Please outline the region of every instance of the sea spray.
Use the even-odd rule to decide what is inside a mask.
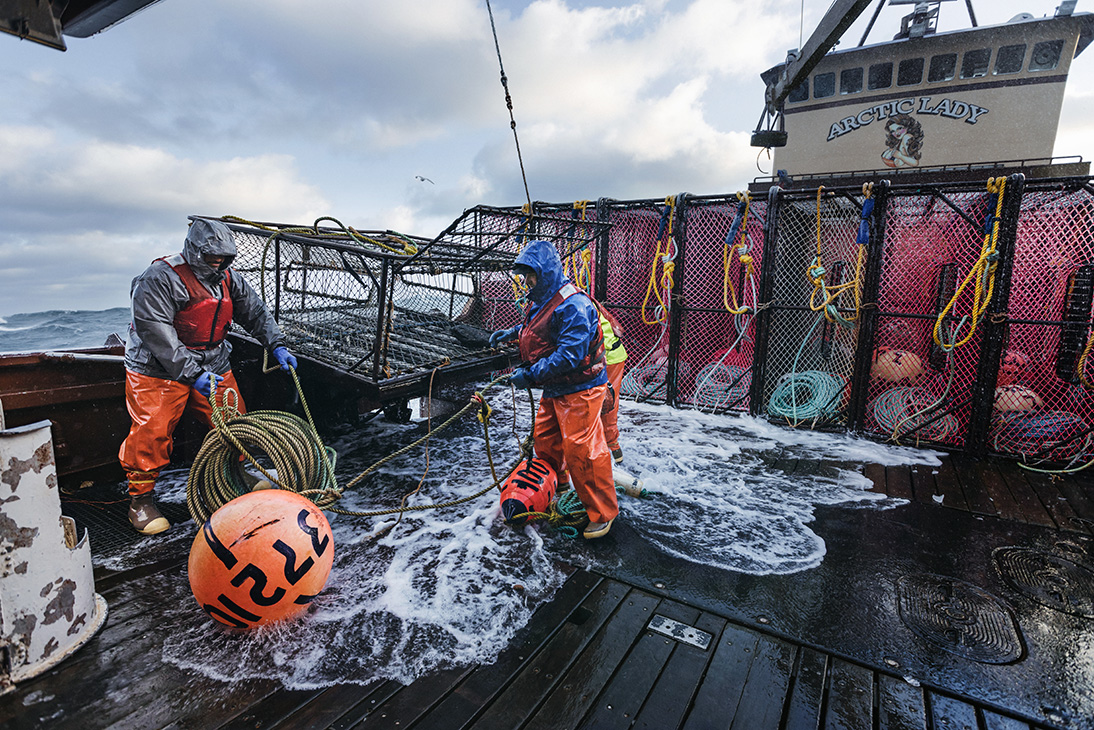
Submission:
[[[514,530],[502,524],[495,492],[453,508],[407,512],[397,526],[393,517],[360,518],[330,515],[337,555],[328,586],[305,619],[247,633],[228,632],[208,619],[189,594],[185,575],[167,572],[148,579],[150,588],[162,596],[165,625],[173,627],[165,638],[163,656],[168,662],[224,681],[268,677],[298,689],[390,678],[405,683],[436,669],[491,662],[564,581],[572,564],[609,572],[621,557],[583,541],[564,538],[539,525]],[[891,447],[848,436],[795,431],[749,417],[712,415],[623,401],[620,420],[627,470],[643,479],[653,499],[621,498],[622,520],[641,537],[679,559],[741,572],[786,573],[807,569],[824,560],[824,541],[810,529],[815,505],[840,503],[878,508],[898,503],[870,491],[861,464],[939,463],[934,452]],[[387,463],[346,493],[338,506],[353,510],[394,508],[421,483],[421,490],[406,499],[409,505],[425,505],[470,495],[490,482],[480,423],[469,417],[430,439],[428,474],[424,446]],[[325,438],[338,452],[339,483],[344,484],[381,457],[426,434],[425,420],[399,425],[378,418],[358,428],[347,426]],[[510,394],[494,392],[491,442],[499,472],[517,459],[517,443],[531,428],[526,403],[519,403],[514,427]],[[148,562],[157,542],[148,538],[124,553],[96,558],[116,569]],[[184,502],[185,471],[166,472],[161,499]],[[192,540],[195,527],[189,522],[168,533],[175,540]]]

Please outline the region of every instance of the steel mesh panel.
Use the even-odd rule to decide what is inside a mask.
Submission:
[[[804,196],[787,195],[779,208],[773,280],[769,346],[765,357],[767,369],[763,390],[763,408],[768,414],[786,418],[790,423],[814,426],[844,424],[857,343],[857,323],[847,326],[832,322],[809,308],[814,289],[808,273],[818,255],[818,222],[819,218],[820,264],[823,268],[826,286],[833,287],[854,280],[860,271],[858,237],[862,196],[826,193],[818,204],[815,193]],[[845,319],[856,318],[854,291],[848,291],[838,297],[836,304]]]
[[[971,395],[977,378],[983,327],[979,327],[971,339],[948,355],[932,342],[936,320],[980,257],[985,217],[995,198],[976,188],[956,188],[940,194],[896,191],[889,197],[885,248],[878,294],[879,314],[868,395],[866,431],[885,438],[955,447],[964,445],[972,409]],[[956,330],[962,316],[971,313],[976,289],[972,281],[955,301],[941,333],[961,339],[969,332],[969,323]]]
[[[746,210],[741,210],[735,197],[689,201],[686,219],[686,242],[684,256],[683,296],[685,303],[678,387],[678,402],[709,412],[748,411],[752,373],[756,307],[763,248],[763,226],[767,201],[750,201]],[[726,244],[740,209],[740,219],[732,240]],[[751,267],[742,262],[741,255],[752,258]],[[745,307],[748,312],[733,314]]]
[[[273,309],[290,348],[334,367],[378,380],[423,373],[450,363],[466,364],[492,357],[486,345],[489,330],[516,322],[518,314],[508,273],[517,252],[532,238],[545,238],[567,253],[589,248],[605,226],[592,220],[575,225],[569,216],[529,215],[519,211],[478,206],[467,211],[434,240],[414,238],[391,232],[361,232],[343,228],[270,226],[225,219],[235,236],[239,253],[235,265]]]
[[[650,273],[659,242],[658,236],[664,219],[667,228],[667,206],[663,203],[613,204],[606,211],[611,227],[608,245],[607,274],[607,305],[620,319],[626,333],[625,344],[628,353],[621,390],[622,397],[644,401],[662,403],[667,399],[667,382],[669,335],[668,320],[657,311],[658,299],[649,289]]]
[[[1022,200],[1015,245],[1007,336],[999,371],[989,443],[991,451],[1036,460],[1087,460],[1094,450],[1090,431],[1094,420],[1094,409],[1089,392],[1078,382],[1077,358],[1061,353],[1061,338],[1072,339],[1071,352],[1080,352],[1089,334],[1089,321],[1066,322],[1065,310],[1071,276],[1081,268],[1094,262],[1094,196],[1084,188],[1070,190],[1053,187],[1045,189],[1027,189]],[[1089,302],[1089,292],[1081,297]]]

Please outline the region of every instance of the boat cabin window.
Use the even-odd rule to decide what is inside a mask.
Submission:
[[[787,101],[792,103],[804,101],[809,98],[809,80],[807,76],[801,82],[791,89],[787,97]]]
[[[823,98],[833,96],[836,90],[835,79],[835,72],[828,72],[814,75],[814,98]]]
[[[903,60],[899,63],[897,75],[897,86],[906,86],[920,84],[922,81],[924,66],[924,58],[912,58]]]
[[[870,65],[868,76],[868,89],[873,90],[887,88],[892,85],[892,62]]]
[[[1028,69],[1030,71],[1038,71],[1055,69],[1058,65],[1063,47],[1063,40],[1053,40],[1040,42],[1034,45]]]
[[[994,73],[998,75],[1001,74],[1011,74],[1021,72],[1023,65],[1027,46],[1024,44],[1012,45],[1000,47],[997,53]]]
[[[863,88],[864,73],[862,67],[843,69],[840,74],[840,93],[845,94],[860,93]]]
[[[991,53],[991,48],[986,48],[967,51],[964,55],[962,62],[960,77],[964,79],[982,77],[986,75],[988,71]]]
[[[928,81],[932,83],[946,81],[953,79],[955,75],[957,57],[956,53],[934,55],[931,59],[928,74]]]

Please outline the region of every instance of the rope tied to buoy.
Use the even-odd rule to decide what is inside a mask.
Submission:
[[[300,385],[295,369],[289,369],[308,420],[290,413],[275,411],[257,411],[241,414],[238,409],[238,394],[229,388],[218,404],[214,385],[211,389],[210,400],[213,405],[213,430],[207,436],[194,460],[187,482],[187,504],[194,521],[204,522],[219,507],[249,490],[245,487],[240,456],[260,473],[272,486],[305,495],[322,509],[347,516],[369,517],[451,507],[473,500],[500,486],[501,481],[496,476],[492,454],[488,456],[494,481],[474,494],[445,502],[369,511],[346,510],[334,506],[346,490],[352,488],[383,465],[425,443],[433,433],[441,432],[474,409],[479,410],[489,451],[488,412],[483,416],[484,393],[510,376],[501,374],[474,395],[468,404],[426,435],[378,460],[344,485],[338,486],[334,473],[335,453],[322,444]],[[273,462],[275,475],[266,470],[255,458],[253,450],[261,451]]]

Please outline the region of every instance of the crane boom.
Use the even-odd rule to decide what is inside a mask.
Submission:
[[[765,107],[757,131],[753,134],[752,145],[765,147],[786,145],[786,133],[780,129],[775,131],[774,126],[781,114],[782,105],[790,91],[808,75],[824,56],[830,50],[873,0],[834,0],[817,27],[801,49],[788,55],[788,59],[779,76],[768,84],[765,94]],[[767,130],[763,129],[765,120],[771,120]]]

